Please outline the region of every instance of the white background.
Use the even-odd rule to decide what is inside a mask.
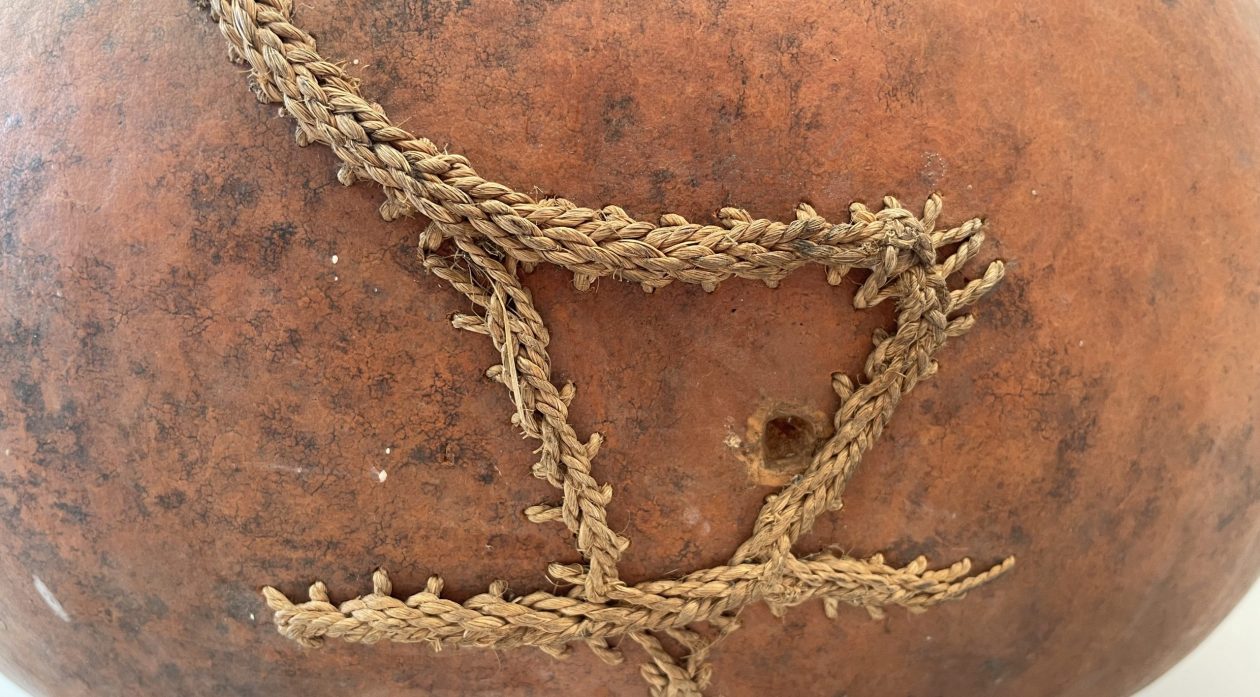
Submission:
[[[1181,697],[1207,695],[1214,697],[1256,697],[1260,692],[1260,584],[1257,584],[1215,631],[1189,656],[1151,686],[1140,693],[1139,697]],[[0,697],[28,697],[25,693],[0,676]]]

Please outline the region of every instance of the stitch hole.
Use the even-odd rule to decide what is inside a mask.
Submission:
[[[771,472],[782,475],[793,475],[804,471],[808,465],[817,441],[816,427],[812,421],[796,415],[787,414],[777,416],[766,422],[761,442],[763,466]]]

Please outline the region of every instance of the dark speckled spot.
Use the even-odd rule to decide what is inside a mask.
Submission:
[[[187,499],[186,494],[178,490],[158,495],[154,498],[158,505],[167,510],[174,510],[179,508],[184,505]]]
[[[1011,272],[1002,280],[1001,293],[995,293],[987,299],[981,311],[985,324],[1005,331],[1024,332],[1031,330],[1036,326],[1036,320],[1028,300],[1029,286],[1033,281],[1026,273]]]
[[[39,385],[33,382],[28,378],[18,378],[11,383],[12,393],[19,403],[28,410],[42,412],[44,407],[41,389]]]
[[[896,565],[903,565],[921,556],[925,557],[930,560],[935,561],[939,559],[938,547],[942,543],[936,538],[912,539],[904,538],[895,541],[882,550],[885,554],[889,563]]]
[[[609,142],[616,142],[621,140],[627,129],[634,128],[637,122],[636,103],[632,96],[622,96],[605,98],[602,117],[603,125],[604,139]]]
[[[493,463],[484,463],[481,467],[476,479],[484,485],[489,485],[493,483],[495,479],[495,469]]]
[[[263,269],[274,271],[279,265],[285,254],[289,249],[297,232],[296,226],[289,222],[281,222],[272,224],[260,237],[258,264]]]
[[[74,525],[85,525],[88,521],[90,516],[82,507],[71,503],[61,502],[54,503],[54,508],[62,512],[67,518],[70,523]]]

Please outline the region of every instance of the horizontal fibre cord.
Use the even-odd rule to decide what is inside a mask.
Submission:
[[[480,594],[460,604],[428,589],[403,601],[380,592],[332,606],[320,584],[312,588],[312,602],[296,604],[271,587],[265,591],[282,633],[306,644],[327,637],[355,641],[373,641],[385,638],[402,642],[441,642],[465,645],[524,646],[560,645],[586,639],[614,637],[640,631],[679,628],[697,621],[705,621],[759,599],[784,607],[820,597],[862,606],[896,605],[921,609],[960,596],[1009,568],[1009,560],[977,575],[958,580],[971,571],[970,561],[964,560],[944,569],[929,572],[921,558],[900,569],[884,564],[882,558],[860,559],[823,554],[809,559],[793,559],[774,584],[767,584],[757,564],[706,569],[675,581],[657,580],[617,588],[609,601],[597,602],[539,591],[513,600],[504,599],[502,591]],[[375,580],[378,592],[388,587],[382,571]],[[635,604],[621,606],[619,595]]]
[[[727,217],[725,226],[685,224],[680,216],[663,215],[669,226],[636,221],[614,207],[597,212],[557,200],[536,203],[523,194],[479,178],[462,157],[440,154],[425,140],[412,137],[390,123],[379,106],[367,103],[341,68],[320,58],[309,35],[287,22],[288,2],[283,0],[218,0],[211,8],[231,46],[254,68],[261,99],[283,103],[309,139],[327,143],[356,172],[382,184],[393,201],[436,221],[451,224],[466,222],[522,262],[552,262],[584,275],[603,276],[616,273],[626,279],[659,285],[670,279],[709,285],[733,275],[772,280],[809,261],[831,265],[861,265],[871,250],[862,243],[881,234],[883,221],[831,224],[813,215],[788,223]],[[443,159],[444,165],[423,160],[412,163],[419,157]]]

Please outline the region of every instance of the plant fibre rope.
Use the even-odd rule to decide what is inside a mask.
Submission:
[[[831,618],[841,602],[877,613],[894,604],[915,611],[961,596],[1010,569],[1013,558],[972,576],[969,559],[932,571],[922,557],[897,568],[878,555],[862,559],[825,552],[797,557],[791,548],[822,512],[840,509],[843,488],[905,394],[937,371],[934,355],[948,339],[968,332],[974,316],[961,312],[995,287],[1005,271],[1001,261],[992,261],[981,276],[952,291],[946,281],[977,254],[984,238],[978,218],[946,230],[935,229],[942,199],[933,194],[917,217],[890,196],[878,212],[852,203],[849,223],[830,223],[803,203],[789,223],[758,219],[737,208],[721,209],[716,224],[697,224],[671,213],[654,223],[637,220],[616,206],[590,210],[560,198],[538,199],[480,177],[467,160],[393,125],[380,106],[361,97],[357,81],[318,54],[313,37],[292,23],[293,0],[211,0],[204,2],[228,42],[230,58],[250,66],[254,93],[296,120],[298,144],[323,143],[343,162],[337,178],[346,185],[365,179],[381,184],[386,197],[380,212],[387,220],[418,214],[429,221],[419,245],[424,267],[467,297],[480,314],[454,316],[455,327],[489,336],[503,359],[486,374],[506,386],[513,404],[515,425],[540,444],[533,474],[560,490],[560,500],[525,510],[530,522],[562,522],[573,535],[584,564],[550,564],[548,574],[567,590],[509,597],[503,581],[461,603],[442,597],[443,581],[434,575],[421,593],[396,599],[384,569],[374,573],[372,593],[334,606],[322,582],[310,586],[309,601],[296,603],[272,587],[263,591],[280,633],[308,647],[330,638],[369,643],[383,640],[502,649],[531,645],[559,658],[574,642],[583,642],[608,663],[621,662],[620,639],[639,643],[651,660],[640,668],[653,696],[699,695],[712,678],[709,654],[714,643],[738,628],[738,615],[749,603],[766,602],[774,613],[818,597]],[[773,287],[790,272],[809,263],[821,265],[834,286],[854,268],[869,271],[853,302],[860,309],[892,299],[898,308],[894,333],[877,332],[860,381],[831,376],[839,401],[834,434],[817,449],[807,470],[765,501],[748,538],[725,565],[631,585],[619,579],[617,561],[630,542],[609,527],[606,514],[613,487],[596,479],[591,465],[603,441],[598,433],[582,440],[568,421],[574,386],[554,383],[548,351],[549,334],[519,273],[545,261],[571,271],[580,290],[605,276],[639,283],[648,293],[676,280],[710,289],[732,277],[760,280]],[[938,262],[938,248],[957,245],[953,254]],[[661,640],[676,642],[684,654],[677,658]]]

